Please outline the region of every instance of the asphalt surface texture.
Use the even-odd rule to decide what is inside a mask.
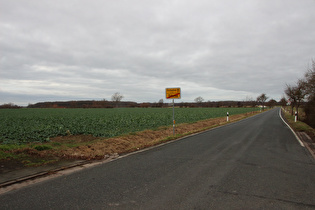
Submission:
[[[0,188],[4,186],[10,185],[18,182],[22,182],[30,179],[35,178],[46,175],[53,172],[58,171],[79,165],[87,162],[89,161],[79,160],[64,160],[56,163],[44,165],[43,166],[31,167],[26,167],[21,164],[22,166],[18,167],[14,167],[9,169],[0,169]],[[1,164],[0,162],[0,166],[1,168]]]
[[[306,149],[300,145],[295,136],[279,117],[279,109],[273,109],[256,116],[220,127],[176,141],[103,164],[14,190],[0,195],[0,209],[315,209],[315,161]]]

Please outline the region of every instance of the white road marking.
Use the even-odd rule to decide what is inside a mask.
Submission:
[[[298,141],[302,147],[306,147],[305,146],[303,143],[294,131],[289,125],[290,124],[286,123],[284,119],[282,118],[281,114],[281,110],[280,108],[279,115],[282,120],[290,129],[295,136]]]

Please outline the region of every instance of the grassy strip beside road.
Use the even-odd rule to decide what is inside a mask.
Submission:
[[[287,122],[290,126],[295,132],[304,132],[308,134],[314,141],[315,138],[315,129],[303,122],[298,120],[299,121],[295,122],[295,116],[293,116],[290,114],[291,112],[287,107],[287,111],[284,111],[284,116]],[[302,117],[300,118],[303,118],[303,110],[301,110],[299,111]]]
[[[73,135],[59,136],[51,138],[49,142],[20,144],[8,144],[0,145],[0,161],[11,161],[28,166],[36,166],[56,162],[63,159],[102,159],[110,157],[114,155],[120,155],[135,151],[163,143],[183,136],[198,132],[218,126],[226,124],[226,117],[221,117],[217,118],[213,118],[191,123],[182,123],[176,126],[176,135],[172,136],[173,130],[172,126],[163,126],[148,130],[133,132],[110,138],[102,137],[97,137],[90,135]],[[258,111],[229,116],[230,122],[234,122],[259,113]]]

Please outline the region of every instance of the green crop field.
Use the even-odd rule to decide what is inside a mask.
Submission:
[[[111,137],[133,132],[149,129],[155,129],[159,127],[172,125],[172,108],[127,108],[105,109],[25,109],[0,109],[0,144],[20,144],[32,142],[42,142],[49,141],[49,138],[58,136],[69,135],[85,135],[90,134],[94,136]],[[255,108],[175,108],[175,116],[176,124],[195,122],[201,120],[226,116],[227,111],[230,115],[239,114],[256,110]]]

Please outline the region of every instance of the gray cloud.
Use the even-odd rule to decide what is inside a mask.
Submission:
[[[269,0],[263,1],[253,0],[193,1],[189,0],[179,1],[116,0],[104,1],[37,1],[33,0],[25,1],[18,0],[8,1],[0,0],[2,11],[0,15],[0,104],[10,102],[24,104],[47,100],[100,99],[104,98],[109,99],[113,93],[119,91],[125,96],[124,100],[153,102],[165,97],[164,92],[166,87],[181,86],[183,94],[182,101],[193,101],[198,95],[208,100],[241,100],[248,96],[255,98],[263,92],[273,98],[278,99],[282,96],[285,83],[292,83],[304,74],[310,61],[315,58],[315,27],[313,23],[315,4],[313,0],[294,1],[290,0]]]

